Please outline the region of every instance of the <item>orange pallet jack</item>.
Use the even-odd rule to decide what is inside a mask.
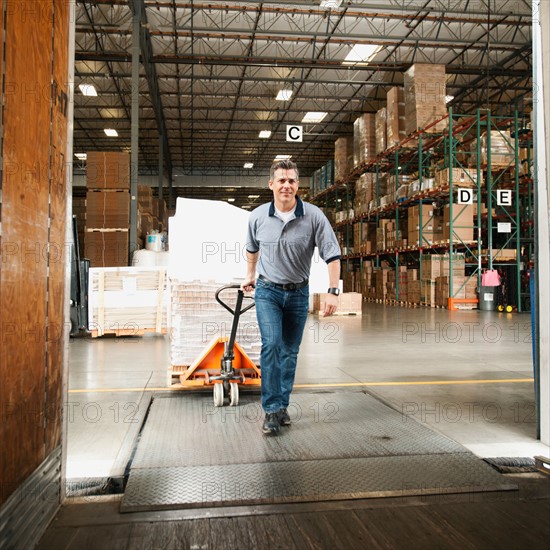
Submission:
[[[180,383],[185,387],[213,386],[213,399],[215,407],[223,406],[227,401],[230,406],[237,406],[239,401],[239,385],[253,385],[257,386],[261,384],[261,375],[260,370],[236,341],[236,334],[240,316],[256,305],[254,302],[242,308],[245,297],[239,285],[235,284],[222,287],[216,291],[215,297],[219,304],[233,315],[233,320],[230,337],[218,337],[211,341],[200,356],[185,372],[180,375]],[[221,299],[220,294],[227,289],[238,289],[235,311]]]

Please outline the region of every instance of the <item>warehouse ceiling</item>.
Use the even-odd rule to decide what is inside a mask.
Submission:
[[[161,142],[165,169],[171,176],[231,175],[243,178],[266,174],[276,155],[291,155],[299,164],[303,175],[308,176],[333,156],[335,138],[352,134],[354,119],[362,112],[374,112],[384,106],[387,89],[403,84],[403,72],[416,62],[445,63],[448,76],[447,93],[454,112],[469,113],[481,108],[503,111],[523,106],[531,95],[531,2],[526,0],[373,0],[343,1],[339,7],[323,7],[321,0],[266,2],[155,0],[97,0],[93,2],[77,1],[76,12],[74,153],[96,150],[129,150],[131,142],[132,81],[132,46],[139,43],[139,173],[158,174]],[[286,125],[303,126],[303,142],[286,142]],[[327,113],[321,122],[302,122],[307,112]],[[93,85],[98,96],[84,96],[78,85]],[[346,60],[355,45],[372,48]],[[116,129],[119,137],[108,137],[103,130]],[[133,42],[133,28],[139,29],[139,41]],[[271,131],[270,138],[259,138],[260,131]],[[282,101],[275,98],[284,89]]]

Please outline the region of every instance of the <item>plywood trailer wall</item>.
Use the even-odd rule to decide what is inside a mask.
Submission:
[[[67,184],[66,179],[67,149],[69,0],[7,0],[0,6],[0,27],[3,31],[0,49],[4,49],[2,73],[4,81],[2,96],[4,124],[2,130],[2,221],[0,275],[0,403],[2,414],[0,425],[0,506],[7,502],[22,484],[55,453],[59,453],[61,442],[62,381],[63,363],[65,263],[68,259],[66,228]]]

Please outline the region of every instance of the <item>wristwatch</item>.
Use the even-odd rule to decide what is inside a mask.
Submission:
[[[327,292],[336,296],[338,296],[340,293],[340,289],[338,288],[329,288]]]

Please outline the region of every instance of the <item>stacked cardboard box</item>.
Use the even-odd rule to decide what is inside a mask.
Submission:
[[[170,279],[171,307],[170,356],[172,366],[189,366],[199,357],[209,343],[215,338],[229,336],[233,320],[233,316],[218,304],[215,298],[215,292],[227,282],[201,281],[181,281],[177,279]],[[237,331],[237,340],[239,344],[255,364],[259,364],[261,341],[254,308],[241,315]],[[235,306],[236,292],[233,297],[229,291],[223,298],[231,308]]]
[[[477,278],[469,278],[463,275],[456,275],[452,277],[453,288],[451,297],[450,281],[450,277],[446,276],[438,277],[436,280],[436,305],[443,307],[448,307],[448,298],[463,299],[476,299]]]
[[[385,151],[387,147],[387,131],[386,127],[387,123],[387,111],[385,107],[384,107],[377,111],[375,119],[375,130],[376,138],[375,149],[377,155]]]
[[[441,274],[441,256],[436,254],[432,255],[423,255],[421,259],[421,273],[420,296],[420,303],[431,305],[436,305],[436,293],[436,280]]]
[[[361,175],[356,182],[355,191],[354,212],[358,214],[368,213],[369,209],[369,205],[375,196],[376,174],[367,172]]]
[[[386,299],[391,300],[396,300],[396,273],[394,270],[390,270],[387,275],[386,292]]]
[[[452,217],[453,233],[452,237],[454,241],[460,241],[469,242],[474,240],[474,206],[471,204],[467,205],[459,204],[452,204]],[[443,210],[443,240],[449,240],[451,237],[451,207],[448,203]]]
[[[435,172],[435,188],[446,188],[450,186],[450,178],[452,177],[453,186],[473,188],[477,186],[477,170],[470,168],[446,168]],[[480,171],[480,179],[479,184],[483,184],[483,176]]]
[[[368,162],[374,159],[376,155],[376,115],[372,113],[365,113],[356,119],[354,123],[353,147],[354,167],[366,162]]]
[[[379,225],[376,231],[376,251],[383,251],[388,249],[387,237],[391,232],[394,227],[394,220],[383,219],[379,220]]]
[[[429,64],[415,63],[404,75],[404,87],[406,131],[407,135],[424,128],[447,114],[446,99],[446,83],[445,66],[440,64]],[[432,132],[439,132],[444,131],[447,125],[447,121],[443,120],[425,131]]]
[[[395,275],[396,280],[398,284],[396,288],[396,298],[400,301],[408,301],[408,270],[406,266],[399,266],[398,270]]]
[[[434,281],[437,277],[441,276],[441,266],[442,256],[435,254],[423,254],[421,260],[421,278],[423,281],[428,280]]]
[[[362,293],[365,298],[375,298],[375,285],[374,268],[374,264],[372,260],[363,260],[361,268],[361,283]]]
[[[119,267],[128,265],[129,247],[128,239],[129,221],[129,209],[130,199],[129,195],[130,171],[129,154],[117,152],[88,152],[87,157],[87,168],[86,181],[87,185],[86,212],[86,227],[83,256],[89,258],[92,267]]]
[[[420,304],[421,300],[421,280],[409,280],[408,285],[408,297],[407,301],[416,304]]]
[[[86,181],[88,189],[124,189],[129,190],[130,184],[130,158],[128,153],[122,152],[88,152],[86,164]]]
[[[406,137],[405,126],[405,101],[403,88],[397,87],[393,87],[387,92],[387,147],[390,148],[396,145]]]
[[[424,204],[412,206],[408,210],[408,225],[407,242],[409,246],[425,246],[433,243],[434,239],[434,211],[432,205]],[[422,239],[420,238],[422,231]]]
[[[338,315],[348,314],[358,315],[362,315],[362,294],[359,292],[343,292],[338,297],[338,305],[336,313]],[[314,313],[318,314],[323,312],[325,305],[326,297],[329,295],[325,293],[313,293],[313,309]]]
[[[334,173],[334,178],[335,182],[345,179],[353,167],[353,146],[354,142],[351,136],[339,137],[335,142]]]
[[[130,196],[128,190],[111,190],[107,191],[94,189],[88,189],[86,199],[86,226],[89,228],[123,228],[128,229],[129,225],[129,218]]]
[[[384,220],[385,238],[385,245],[387,250],[400,249],[405,247],[407,241],[403,237],[405,233],[405,224],[404,220],[398,220],[397,222],[394,220]]]
[[[386,299],[387,293],[387,286],[389,274],[391,271],[391,269],[383,267],[384,268],[378,268],[374,271],[375,275],[375,287],[376,291],[375,295],[377,299],[381,299],[382,300]]]
[[[515,164],[514,141],[511,137],[510,132],[506,130],[492,130],[489,137],[486,131],[481,137],[480,147],[481,159],[481,164],[485,166],[489,164],[489,159],[492,168],[504,168]],[[472,163],[477,165],[477,139],[471,144],[472,155],[469,157]]]

